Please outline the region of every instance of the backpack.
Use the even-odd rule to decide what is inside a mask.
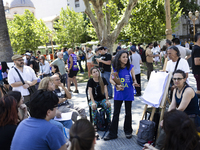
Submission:
[[[142,61],[142,62],[146,62],[146,51],[145,49],[142,53],[141,57]]]
[[[108,123],[106,118],[105,117],[106,113],[105,109],[100,109],[99,112],[97,110],[97,129],[101,131],[106,131],[108,127]]]
[[[155,126],[155,122],[147,120],[141,120],[140,123],[137,136],[137,143],[142,146],[146,143],[152,143],[154,140]]]

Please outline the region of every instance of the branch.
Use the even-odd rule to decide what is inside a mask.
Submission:
[[[107,33],[110,34],[111,27],[110,18],[110,9],[107,8],[107,5],[106,7],[106,21],[107,29]],[[108,0],[106,0],[106,4],[108,4]]]
[[[83,0],[86,8],[85,11],[85,12],[90,19],[96,32],[98,39],[101,39],[101,35],[99,31],[97,19],[96,19],[91,10],[91,9],[90,5],[89,0]]]
[[[118,23],[111,35],[111,38],[115,39],[113,40],[115,41],[120,33],[120,32],[125,25],[128,24],[129,19],[131,15],[132,10],[134,7],[135,6],[136,6],[138,0],[129,0],[129,4],[128,4],[125,12],[122,18]]]

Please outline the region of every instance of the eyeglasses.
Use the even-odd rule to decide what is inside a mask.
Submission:
[[[179,81],[185,78],[173,78],[174,82],[175,80]]]
[[[19,61],[24,61],[24,59],[19,59],[21,60],[16,60]]]

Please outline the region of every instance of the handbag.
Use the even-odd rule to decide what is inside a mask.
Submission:
[[[30,94],[30,97],[37,89],[35,87],[35,85],[31,86],[27,88]],[[26,83],[24,81],[17,69],[14,67],[14,68],[18,74],[21,81],[22,81],[23,85]]]
[[[118,72],[113,72],[111,75],[113,80],[117,85],[121,85],[121,83],[120,79],[118,75]]]

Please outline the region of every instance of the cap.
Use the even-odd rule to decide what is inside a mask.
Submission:
[[[16,55],[12,56],[12,59],[13,61],[23,57],[22,55]]]
[[[96,52],[100,49],[97,48],[95,48],[95,52]]]
[[[135,46],[131,46],[130,49],[131,51],[135,52],[136,51],[136,47]]]
[[[29,52],[25,53],[25,55],[31,56],[31,53],[27,53]]]

